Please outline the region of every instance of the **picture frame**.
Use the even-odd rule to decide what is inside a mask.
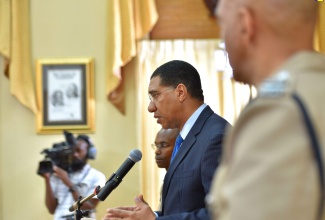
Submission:
[[[93,133],[95,129],[94,112],[95,114],[94,85],[94,60],[91,58],[50,58],[46,59],[38,59],[36,62],[36,85],[37,99],[39,108],[36,119],[37,129],[37,134],[47,134],[62,133],[64,129],[74,133]]]

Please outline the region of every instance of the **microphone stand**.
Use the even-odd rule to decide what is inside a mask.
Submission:
[[[82,217],[84,217],[84,214],[82,210],[80,210],[81,204],[82,206],[81,202],[81,198],[83,197],[80,196],[77,202],[77,209],[76,209],[74,214],[75,220],[81,220]]]
[[[92,194],[89,195],[83,199],[82,200],[82,196],[80,196],[77,202],[69,208],[69,211],[74,211],[75,209],[74,218],[75,216],[75,220],[81,220],[81,218],[86,217],[88,217],[89,211],[83,211],[80,209],[83,204],[87,201],[92,198],[96,195],[97,195],[100,190],[100,186],[97,186]]]

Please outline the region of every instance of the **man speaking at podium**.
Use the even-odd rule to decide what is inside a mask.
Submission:
[[[199,74],[193,66],[186,62],[178,60],[174,60],[164,64],[155,70],[151,77],[148,91],[150,100],[148,111],[153,114],[158,124],[161,124],[164,129],[172,128],[176,128],[181,132],[176,140],[175,146],[173,151],[170,165],[164,179],[162,197],[162,210],[158,212],[153,212],[141,195],[135,198],[136,206],[130,207],[121,207],[107,210],[103,220],[116,219],[139,219],[143,220],[166,219],[206,220],[210,219],[205,203],[205,197],[208,193],[213,175],[220,161],[222,140],[225,133],[225,129],[229,124],[226,120],[214,113],[208,105],[204,103],[204,98]]]

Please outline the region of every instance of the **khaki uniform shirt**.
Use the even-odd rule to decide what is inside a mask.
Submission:
[[[318,170],[310,141],[301,111],[291,95],[296,94],[302,99],[311,119],[322,150],[322,158],[325,159],[325,59],[322,55],[312,52],[301,52],[290,59],[258,88],[258,97],[245,108],[226,140],[223,150],[223,160],[215,175],[210,193],[206,199],[213,219],[226,220],[316,220],[320,198],[320,190]]]

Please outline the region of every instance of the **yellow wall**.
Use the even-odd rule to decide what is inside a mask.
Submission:
[[[136,116],[135,112],[136,104],[135,77],[131,72],[136,68],[132,65],[127,69],[126,90],[126,115],[121,115],[106,98],[105,91],[105,62],[106,0],[31,0],[32,53],[33,63],[40,58],[65,57],[93,57],[95,61],[96,132],[89,135],[93,140],[98,151],[98,155],[96,161],[90,161],[91,165],[104,173],[108,178],[122,163],[126,158],[131,150],[137,147],[136,130]],[[40,153],[42,149],[51,147],[53,143],[63,141],[63,135],[36,135],[36,129],[35,115],[21,104],[10,94],[9,81],[4,75],[0,73],[0,220],[45,219],[53,219],[48,213],[44,202],[45,196],[44,180],[36,174],[38,162],[44,158]],[[97,216],[99,220],[103,216],[107,207],[121,205],[134,204],[132,197],[140,192],[140,162],[128,174],[118,188],[103,202],[99,204]],[[3,61],[0,57],[0,69],[3,69]]]

